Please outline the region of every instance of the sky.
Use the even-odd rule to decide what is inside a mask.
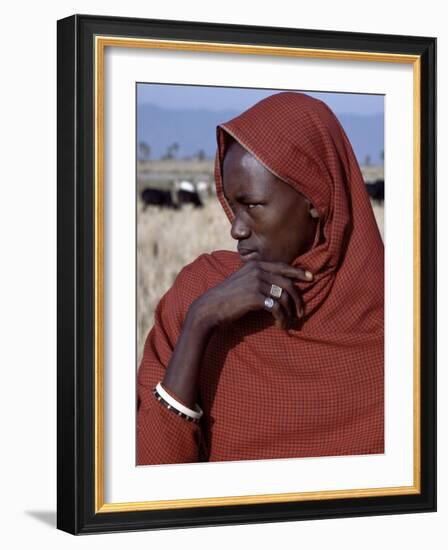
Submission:
[[[137,83],[137,141],[149,144],[152,158],[160,158],[166,153],[168,146],[174,142],[180,144],[176,155],[180,158],[191,156],[201,149],[209,157],[215,153],[216,125],[237,115],[252,106],[260,100],[282,90],[165,84]],[[333,111],[340,121],[348,135],[360,164],[365,163],[368,157],[373,164],[382,164],[384,147],[384,95],[322,92],[297,89],[324,101]]]
[[[258,101],[280,90],[272,90],[249,89],[184,85],[151,84],[139,83],[137,87],[137,104],[149,103],[166,108],[189,108],[193,109],[200,108],[217,111],[224,110],[245,110]],[[326,102],[336,115],[343,113],[368,115],[384,113],[384,95],[371,94],[334,93],[304,90],[294,90],[303,91]]]

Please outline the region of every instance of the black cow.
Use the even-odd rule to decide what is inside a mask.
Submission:
[[[173,201],[171,191],[167,190],[160,189],[154,188],[145,188],[141,193],[141,199],[144,205],[145,210],[148,205],[153,205],[161,207],[177,209],[179,208],[179,205]]]
[[[379,179],[372,183],[367,183],[366,185],[369,196],[373,199],[381,201],[384,201],[384,179]]]
[[[199,195],[197,191],[191,191],[180,189],[177,194],[178,205],[189,204],[193,204],[195,208],[202,208],[203,204]]]

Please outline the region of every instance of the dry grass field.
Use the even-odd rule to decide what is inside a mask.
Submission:
[[[153,323],[154,310],[163,294],[168,290],[181,268],[192,261],[202,253],[220,249],[235,250],[236,242],[230,237],[230,224],[215,196],[205,202],[205,207],[196,209],[189,205],[185,206],[180,210],[161,209],[153,205],[143,210],[143,205],[139,203],[137,213],[137,354],[140,361],[145,338]],[[382,235],[383,235],[383,205],[372,203],[375,215]]]

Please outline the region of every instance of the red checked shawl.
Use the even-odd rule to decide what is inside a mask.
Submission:
[[[292,263],[314,273],[314,281],[296,283],[305,300],[306,319],[301,329],[285,331],[274,326],[272,315],[263,310],[248,314],[228,328],[215,330],[204,353],[199,384],[199,403],[205,413],[199,425],[188,422],[158,402],[152,393],[154,386],[161,380],[181,330],[184,317],[190,304],[208,289],[217,285],[243,265],[236,252],[220,251],[202,255],[181,271],[171,289],[163,296],[156,310],[154,326],[147,338],[138,376],[137,464],[153,464],[384,453],[384,404],[383,246],[359,167],[347,137],[335,116],[324,103],[303,94],[288,92],[272,95],[217,129],[218,147],[215,166],[215,178],[218,197],[230,221],[233,217],[222,191],[221,168],[229,133],[272,172],[307,197],[317,209],[320,217],[317,236],[312,248]]]

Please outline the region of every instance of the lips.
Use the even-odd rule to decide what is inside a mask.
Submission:
[[[238,252],[243,262],[246,262],[256,258],[258,256],[258,252],[255,250],[248,249],[244,248],[239,248],[238,246]]]

